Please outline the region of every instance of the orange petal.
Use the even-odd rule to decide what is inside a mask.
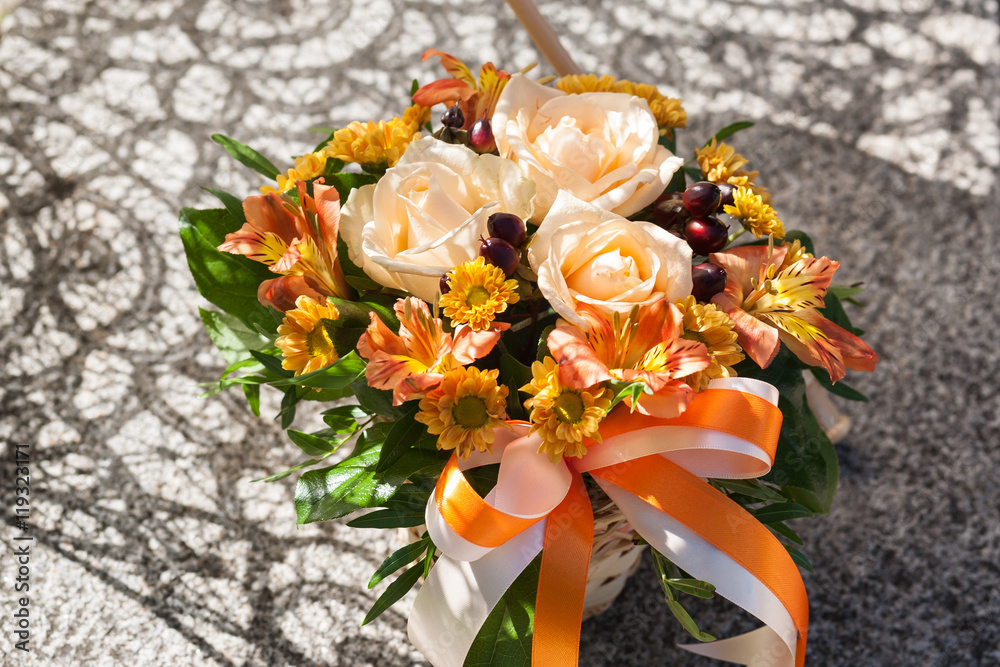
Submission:
[[[426,50],[421,57],[423,62],[434,56],[438,56],[442,65],[449,74],[456,79],[463,82],[470,87],[476,88],[476,81],[468,67],[459,59],[447,53],[432,48]]]
[[[501,330],[498,328],[476,332],[469,327],[463,325],[456,330],[453,340],[452,354],[456,362],[462,365],[466,365],[489,354],[500,339]]]
[[[567,386],[577,389],[585,389],[603,381],[612,379],[607,366],[598,356],[582,331],[575,327],[557,327],[548,335],[547,342],[550,352],[559,365],[560,381]]]
[[[733,322],[734,328],[738,335],[738,341],[740,345],[750,358],[754,360],[761,368],[766,368],[774,359],[780,348],[779,331],[774,327],[750,315],[741,309],[738,308],[726,311]]]
[[[424,85],[415,92],[412,99],[414,103],[426,107],[431,107],[438,103],[453,104],[457,101],[464,101],[480,94],[475,88],[455,79],[441,79]]]
[[[727,279],[726,292],[742,301],[743,296],[751,291],[751,279],[758,279],[761,269],[772,263],[780,266],[787,251],[786,247],[781,246],[773,248],[773,254],[769,257],[769,249],[767,245],[761,246],[744,246],[721,252],[709,254],[709,261],[720,266],[726,271]]]
[[[858,370],[873,371],[878,358],[877,354],[862,340],[826,318],[817,310],[798,311],[794,317],[783,318],[781,322],[781,339],[800,360],[810,365],[823,367],[829,374],[832,382],[836,382],[843,378],[847,368]]]
[[[675,418],[684,412],[695,394],[694,390],[685,383],[678,381],[672,381],[659,389],[651,395],[644,394],[639,398],[636,409],[639,413],[665,419]]]
[[[312,288],[307,280],[301,276],[282,276],[278,278],[263,281],[258,288],[257,296],[260,303],[266,306],[271,306],[283,312],[294,308],[296,299],[304,295],[320,301],[326,297]]]

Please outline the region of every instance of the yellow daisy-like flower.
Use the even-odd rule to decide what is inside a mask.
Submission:
[[[733,323],[729,316],[714,304],[700,304],[692,295],[675,301],[683,316],[683,331],[682,338],[699,342],[706,346],[710,360],[709,367],[683,378],[685,382],[698,392],[704,390],[711,379],[736,376],[732,366],[745,359],[737,340],[738,336],[733,327]]]
[[[612,392],[601,384],[586,390],[573,389],[562,385],[559,378],[559,366],[552,357],[546,357],[543,362],[537,361],[532,364],[532,381],[519,389],[533,396],[524,402],[525,407],[530,410],[531,432],[539,432],[543,439],[538,451],[546,454],[554,464],[562,457],[583,457],[588,450],[582,441],[587,438],[600,442],[599,426],[611,405]]]
[[[783,223],[778,219],[772,207],[764,201],[762,197],[747,187],[739,187],[734,194],[734,205],[725,205],[724,212],[738,218],[743,226],[758,238],[771,234],[780,239],[784,237],[785,231]]]
[[[452,320],[453,325],[467,324],[475,331],[482,331],[490,328],[497,314],[504,312],[509,304],[515,303],[520,299],[517,293],[518,283],[513,279],[505,279],[505,274],[503,270],[486,262],[484,258],[479,257],[475,260],[463,263],[447,274],[450,291],[441,296],[439,303],[445,315]]]
[[[330,332],[334,321],[339,318],[339,312],[336,307],[325,300],[318,301],[304,295],[298,297],[295,302],[295,308],[285,312],[283,323],[276,329],[279,336],[275,343],[283,355],[282,367],[287,370],[294,370],[296,376],[312,372],[336,362],[339,357],[334,347]]]
[[[284,174],[279,174],[276,178],[278,187],[264,186],[260,188],[261,193],[266,195],[272,192],[283,193],[288,191],[295,187],[297,181],[306,181],[314,179],[323,174],[325,170],[327,159],[325,149],[295,158],[295,166]]]
[[[389,121],[352,122],[348,127],[336,131],[333,138],[322,151],[326,156],[360,164],[366,171],[375,172],[382,171],[396,164],[410,143],[420,137],[420,130],[430,117],[430,108],[415,105],[408,108],[401,117],[395,117]]]
[[[758,175],[758,171],[749,171],[741,168],[747,164],[748,160],[722,141],[718,143],[714,136],[710,144],[695,151],[696,158],[702,171],[703,179],[712,182],[726,182],[736,187],[746,187],[760,196],[765,203],[770,203],[770,196],[766,188],[753,182]]]
[[[608,75],[583,74],[564,76],[555,83],[557,89],[573,94],[592,92],[616,92],[630,94],[647,100],[660,128],[660,134],[669,134],[672,128],[686,128],[687,117],[681,100],[667,97],[661,94],[655,86],[624,80],[618,81],[613,77]]]
[[[460,458],[467,458],[474,450],[491,452],[494,439],[494,429],[506,426],[506,401],[508,393],[507,387],[497,384],[498,370],[481,371],[474,367],[464,367],[445,373],[440,385],[428,392],[420,401],[416,420],[427,425],[429,434],[439,435],[437,445],[439,449],[456,449]]]

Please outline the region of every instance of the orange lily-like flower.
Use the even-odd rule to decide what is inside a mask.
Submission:
[[[440,384],[446,372],[460,368],[488,354],[499,340],[501,330],[510,325],[496,326],[492,330],[476,331],[465,325],[458,326],[454,335],[444,332],[441,318],[432,318],[426,303],[414,297],[397,300],[394,309],[400,324],[398,336],[375,315],[371,313],[371,323],[357,344],[358,354],[369,360],[365,371],[369,386],[381,389],[392,389],[394,406],[419,397]]]
[[[340,218],[340,198],[337,190],[318,181],[314,183],[315,198],[307,195],[305,182],[299,181],[297,186],[300,203],[296,203],[290,196],[273,192],[266,195],[249,197],[242,203],[247,222],[240,229],[227,235],[217,250],[242,255],[269,266],[279,277],[263,281],[258,289],[258,300],[265,306],[270,305],[283,312],[294,308],[296,299],[302,295],[322,301],[325,296],[346,298],[353,294],[346,280],[337,255],[337,241]]]
[[[587,332],[573,325],[557,326],[547,338],[549,350],[560,366],[560,381],[567,386],[582,390],[607,380],[642,381],[653,394],[643,394],[634,408],[641,413],[664,418],[676,417],[684,411],[696,392],[681,379],[705,368],[711,363],[704,343],[681,338],[683,317],[677,306],[664,299],[642,309],[636,307],[623,319],[621,313],[614,313],[611,320],[589,305],[581,304],[576,311],[591,325]]]
[[[739,343],[750,357],[763,369],[776,357],[782,341],[805,364],[826,368],[833,383],[845,377],[845,368],[873,371],[879,356],[859,338],[824,317],[818,309],[824,306],[824,297],[839,263],[826,257],[817,258],[805,255],[785,264],[788,247],[746,246],[710,255],[710,261],[724,268],[727,275],[726,289],[712,298],[712,302],[728,313],[734,324]]]
[[[469,129],[479,118],[491,118],[500,94],[510,77],[509,73],[497,69],[490,61],[481,67],[478,80],[474,77],[471,71],[463,62],[451,55],[434,49],[429,49],[421,56],[424,61],[434,56],[440,57],[442,66],[453,78],[434,81],[419,88],[413,96],[413,103],[426,107],[441,103],[451,106],[457,104],[463,113],[465,121],[463,129]]]

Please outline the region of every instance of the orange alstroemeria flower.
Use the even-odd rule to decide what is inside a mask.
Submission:
[[[441,318],[432,318],[426,303],[414,297],[397,300],[394,309],[400,325],[398,336],[375,315],[371,313],[371,323],[357,344],[358,354],[369,360],[365,371],[369,386],[381,389],[393,389],[393,405],[399,405],[411,399],[420,397],[441,383],[445,373],[463,367],[488,354],[499,340],[502,329],[510,325],[496,326],[492,330],[476,331],[462,324],[455,331],[454,335],[444,332]]]
[[[828,258],[803,257],[785,266],[784,261],[789,247],[746,246],[710,255],[710,261],[724,268],[727,275],[726,289],[711,300],[729,315],[744,351],[763,369],[776,357],[782,341],[804,363],[825,368],[834,382],[844,378],[845,368],[873,371],[879,356],[859,338],[824,317],[818,309],[824,306],[824,297],[839,263]]]
[[[550,333],[547,342],[550,352],[559,364],[561,381],[564,385],[581,390],[611,379],[644,382],[652,393],[641,396],[635,408],[641,413],[664,418],[676,417],[684,411],[696,392],[681,379],[707,367],[710,361],[705,344],[681,338],[683,317],[675,304],[662,300],[640,310],[637,306],[626,316],[614,312],[611,322],[599,311],[583,303],[576,310],[591,325],[587,332],[572,325],[559,326]]]
[[[473,76],[471,71],[463,62],[451,55],[434,49],[429,49],[421,56],[424,61],[434,56],[440,57],[442,66],[453,78],[434,81],[419,88],[413,96],[413,102],[427,108],[442,102],[448,106],[458,104],[463,113],[465,121],[462,129],[469,129],[479,118],[492,118],[499,96],[510,77],[509,73],[497,69],[490,61],[481,67],[478,80]]]
[[[318,181],[313,184],[315,197],[307,195],[305,182],[299,181],[297,185],[300,205],[287,195],[274,192],[265,195],[248,197],[243,203],[246,222],[240,229],[227,235],[217,250],[242,255],[269,266],[279,277],[263,281],[258,289],[258,299],[265,306],[270,305],[283,312],[294,308],[296,299],[304,295],[320,301],[326,296],[349,298],[353,293],[345,278],[337,254],[337,240],[340,217],[340,198],[337,190]]]

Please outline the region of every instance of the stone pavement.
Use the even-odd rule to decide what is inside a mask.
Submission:
[[[248,196],[262,183],[207,138],[213,131],[239,138],[277,160],[305,151],[317,141],[306,129],[386,116],[404,105],[412,78],[437,79],[438,69],[419,57],[429,47],[516,70],[539,58],[511,15],[499,2],[238,0],[29,0],[0,22],[0,434],[5,482],[0,505],[10,513],[14,444],[29,445],[31,460],[31,653],[12,649],[14,530],[2,528],[0,663],[14,665],[422,665],[405,636],[405,603],[363,629],[357,625],[378,592],[363,588],[372,570],[397,546],[392,535],[347,529],[338,522],[295,529],[291,480],[263,486],[248,480],[285,468],[297,453],[272,421],[254,418],[236,393],[201,401],[196,383],[214,380],[223,367],[197,319],[198,300],[175,229],[180,206],[213,204],[203,185]],[[842,449],[843,481],[832,515],[801,527],[817,574],[805,576],[811,603],[809,665],[1000,665],[1000,260],[997,171],[1000,164],[998,2],[910,0],[773,1],[550,0],[541,5],[583,68],[654,83],[682,98],[693,121],[682,148],[736,118],[758,122],[734,142],[752,157],[786,222],[811,233],[820,249],[841,262],[840,280],[865,280],[867,308],[856,315],[883,359],[876,375],[850,379],[873,398],[868,406],[847,405],[856,425]],[[646,561],[613,609],[584,625],[581,665],[709,664],[672,647],[683,635],[668,614]],[[720,601],[696,608],[701,627],[722,636],[750,626]]]

